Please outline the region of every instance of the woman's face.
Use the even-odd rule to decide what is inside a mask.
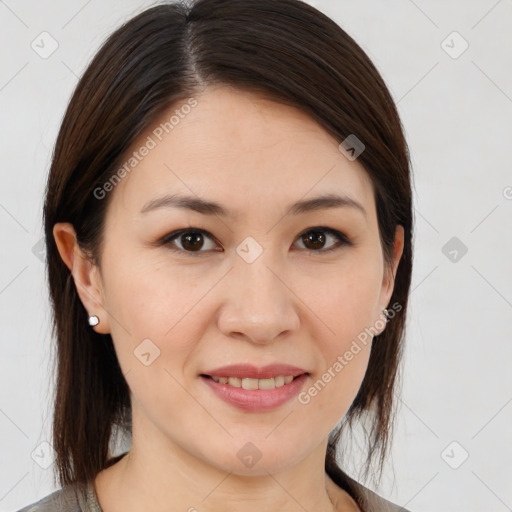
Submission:
[[[250,475],[280,471],[299,463],[320,446],[347,411],[363,381],[372,341],[360,333],[384,330],[382,308],[388,306],[393,284],[384,269],[372,185],[362,165],[341,153],[335,140],[301,111],[226,86],[206,89],[204,93],[174,106],[132,146],[123,178],[112,189],[106,220],[100,273],[91,274],[99,292],[80,295],[89,313],[101,317],[96,332],[110,333],[132,396],[134,441],[163,453],[167,446],[227,471]],[[242,391],[236,378],[223,385],[206,377],[222,366],[247,364],[259,369],[268,365],[291,365],[299,370],[272,368],[263,381],[245,380],[245,386],[277,387],[273,390]],[[225,213],[202,206],[195,209],[159,201],[172,196],[217,203]],[[332,193],[358,203],[326,207],[311,200]],[[306,376],[283,386],[280,376],[306,372]],[[402,249],[399,229],[395,257],[395,271]],[[246,377],[232,368],[225,377]],[[295,203],[306,201],[309,207],[288,209]],[[170,239],[179,229],[185,232]]]

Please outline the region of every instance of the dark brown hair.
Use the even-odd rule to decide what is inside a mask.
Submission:
[[[352,480],[336,463],[336,449],[341,435],[357,419],[369,423],[366,469],[377,455],[381,475],[391,437],[412,267],[412,214],[409,154],[396,107],[382,78],[363,50],[336,23],[312,7],[297,0],[202,0],[168,4],[149,8],[120,27],[104,43],[81,78],[70,101],[55,146],[47,187],[44,213],[48,277],[54,317],[53,333],[56,339],[56,392],[53,423],[53,441],[60,485],[89,480],[114,462],[109,446],[116,428],[129,436],[131,416],[129,390],[117,360],[110,335],[100,335],[88,326],[86,311],[79,298],[70,272],[59,256],[52,231],[56,222],[72,222],[80,245],[97,265],[101,265],[102,234],[109,197],[99,201],[93,191],[112,177],[135,139],[176,102],[186,100],[210,84],[227,84],[296,107],[310,115],[339,142],[354,133],[366,146],[358,159],[370,176],[374,189],[380,237],[387,270],[390,266],[396,225],[404,226],[405,244],[390,303],[401,307],[372,345],[368,367],[360,389],[345,418],[329,438],[325,468],[330,477],[362,504]]]

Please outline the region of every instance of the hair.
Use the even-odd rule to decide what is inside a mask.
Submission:
[[[55,398],[53,414],[53,444],[56,454],[56,473],[61,486],[90,480],[118,459],[112,457],[111,444],[115,431],[131,436],[131,409],[129,389],[119,365],[110,334],[98,334],[88,326],[87,313],[80,300],[71,273],[59,255],[53,235],[55,222],[69,222],[74,226],[79,246],[100,268],[105,217],[111,194],[101,201],[93,191],[113,177],[135,140],[169,108],[214,84],[231,86],[303,110],[339,142],[354,133],[366,149],[357,157],[372,181],[385,269],[390,270],[396,225],[404,228],[404,249],[394,280],[394,289],[390,302],[400,306],[384,331],[373,339],[368,366],[360,388],[344,419],[329,437],[324,470],[361,505],[354,480],[338,466],[336,455],[341,436],[357,420],[368,425],[366,469],[377,458],[380,476],[389,451],[394,419],[412,265],[412,208],[409,153],[396,107],[382,78],[362,48],[330,18],[300,0],[201,0],[163,4],[148,8],[122,25],[104,42],[79,81],[69,103],[55,144],[44,204],[44,223],[47,253],[47,272],[53,316],[52,333],[55,339]]]

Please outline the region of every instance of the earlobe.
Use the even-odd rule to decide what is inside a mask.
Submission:
[[[74,227],[69,223],[55,223],[53,230],[53,234],[60,256],[72,275],[80,299],[89,316],[98,316],[102,321],[93,327],[96,332],[106,334],[110,332],[108,321],[108,316],[103,306],[103,296],[100,275],[96,266],[78,244]]]

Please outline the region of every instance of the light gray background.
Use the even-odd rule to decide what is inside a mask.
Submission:
[[[312,3],[339,23],[365,49],[383,75],[398,105],[410,147],[415,181],[416,246],[401,407],[394,446],[394,467],[389,466],[380,494],[416,512],[441,511],[487,512],[512,510],[512,378],[509,373],[512,353],[512,178],[510,154],[512,134],[512,0],[433,1],[419,0],[368,1],[318,0]],[[0,342],[0,512],[15,510],[52,492],[51,466],[45,469],[35,462],[51,463],[50,430],[52,387],[48,366],[50,361],[49,310],[43,264],[37,246],[41,238],[41,212],[44,184],[60,121],[78,77],[107,34],[125,20],[153,3],[140,0],[84,0],[40,2],[33,0],[0,0],[1,73],[0,78],[1,133],[0,200]],[[59,43],[55,52],[44,60],[30,45],[34,40],[40,47],[43,30]],[[455,31],[470,45],[460,56],[464,44]]]

